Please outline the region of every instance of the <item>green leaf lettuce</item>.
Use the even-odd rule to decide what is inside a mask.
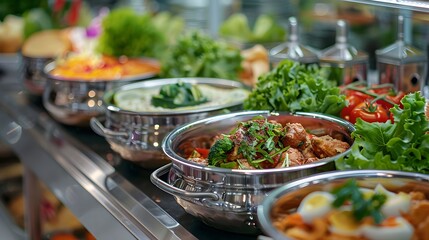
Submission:
[[[385,123],[369,123],[362,120],[358,119],[355,125],[356,129],[352,134],[355,142],[350,155],[338,160],[336,163],[339,169],[385,169],[407,171],[425,173],[429,173],[429,136],[427,133],[429,130],[429,123],[425,115],[425,99],[419,92],[407,94],[401,101],[404,107],[402,109],[397,105],[390,110],[394,116],[394,124],[389,121]]]

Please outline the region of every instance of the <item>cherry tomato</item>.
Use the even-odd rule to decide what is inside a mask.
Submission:
[[[399,92],[394,96],[388,96],[390,100],[394,102],[394,103],[399,105],[401,109],[402,107],[403,109],[403,106],[401,102],[402,99],[405,95],[405,93],[401,91]]]
[[[392,87],[388,86],[385,87],[381,87],[376,84],[371,86],[371,89],[369,89],[370,92],[380,95],[387,94],[391,94],[393,91]]]
[[[403,106],[401,102],[400,103],[401,99],[405,96],[405,93],[401,92],[397,93],[399,94],[393,95],[386,95],[385,98],[389,101],[395,104],[399,105],[400,108],[403,108]],[[387,109],[388,110],[394,106],[390,103],[382,99],[378,100],[377,103],[381,105]]]
[[[349,120],[350,116],[350,113],[356,106],[365,101],[366,98],[361,97],[360,95],[357,95],[353,94],[355,95],[350,95],[346,96],[346,101],[348,101],[348,105],[341,110],[340,116],[344,119]]]
[[[367,101],[365,101],[356,106],[350,113],[350,117],[349,121],[354,124],[356,123],[356,119],[359,118],[367,122],[385,122],[389,119],[389,115],[386,109],[382,106],[376,103],[371,103]]]
[[[371,96],[363,92],[354,90],[346,90],[344,94],[347,96],[357,96],[363,99],[368,99],[372,98]],[[363,87],[362,90],[363,91],[364,91]]]

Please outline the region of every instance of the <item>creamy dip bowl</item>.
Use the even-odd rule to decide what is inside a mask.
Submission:
[[[156,168],[171,161],[164,154],[161,147],[163,137],[176,127],[183,124],[216,115],[242,109],[242,104],[250,92],[242,82],[222,79],[208,78],[168,78],[162,79],[148,80],[125,85],[107,92],[103,98],[103,105],[105,109],[105,117],[92,118],[90,125],[95,132],[105,137],[114,151],[120,154],[122,158],[135,162],[146,168]],[[183,106],[175,108],[154,107],[151,102],[152,96],[158,95],[163,86],[179,83],[178,82],[191,84],[198,87],[202,94],[208,100],[195,106]]]

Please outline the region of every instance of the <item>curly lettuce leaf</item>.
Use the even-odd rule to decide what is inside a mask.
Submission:
[[[319,112],[338,116],[340,112],[345,105],[345,95],[340,94],[340,90],[334,81],[327,80],[324,76],[324,72],[316,66],[309,66],[288,60],[284,60],[275,68],[270,72],[260,77],[256,87],[244,102],[244,109],[249,110],[259,110],[282,111],[295,112],[299,111],[308,112]]]
[[[225,44],[217,41],[197,31],[193,31],[183,35],[178,38],[176,43],[168,50],[161,63],[161,77],[169,78],[180,77],[207,77],[228,79],[235,80],[239,80],[239,73],[242,69],[241,65],[242,57],[238,49],[232,48]]]
[[[369,123],[362,120],[358,119],[355,125],[356,129],[352,134],[355,142],[350,155],[338,160],[336,163],[339,169],[385,169],[407,171],[425,173],[429,173],[429,136],[427,133],[429,130],[429,123],[425,115],[425,98],[418,92],[406,95],[400,102],[404,105],[403,110],[396,105],[390,110],[394,116],[394,124],[389,121],[385,123]]]
[[[136,57],[159,57],[159,55],[166,46],[166,40],[161,30],[156,28],[152,21],[151,16],[147,14],[141,15],[137,13],[131,8],[124,7],[122,8],[118,8],[112,11],[103,19],[102,26],[103,31],[102,32],[98,42],[97,51],[103,54],[117,57],[121,56]]]

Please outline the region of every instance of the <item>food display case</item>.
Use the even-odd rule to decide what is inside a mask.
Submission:
[[[95,133],[90,127],[72,126],[61,123],[52,118],[43,105],[41,98],[27,95],[21,80],[23,72],[20,66],[21,58],[20,57],[2,56],[0,63],[0,143],[11,150],[23,167],[23,190],[26,198],[25,205],[26,213],[25,228],[16,238],[43,239],[40,227],[40,218],[38,208],[40,201],[40,182],[47,186],[54,195],[74,214],[84,227],[98,239],[231,239],[242,240],[264,238],[263,234],[241,234],[210,227],[184,210],[176,201],[174,197],[152,184],[150,177],[154,170],[145,168],[131,161],[124,160],[117,152],[112,150],[105,138]],[[424,14],[429,14],[429,4],[424,2],[401,0],[377,0],[365,1],[351,0],[346,2],[358,5],[365,5],[395,11]],[[159,177],[167,180],[167,172],[160,172]]]

